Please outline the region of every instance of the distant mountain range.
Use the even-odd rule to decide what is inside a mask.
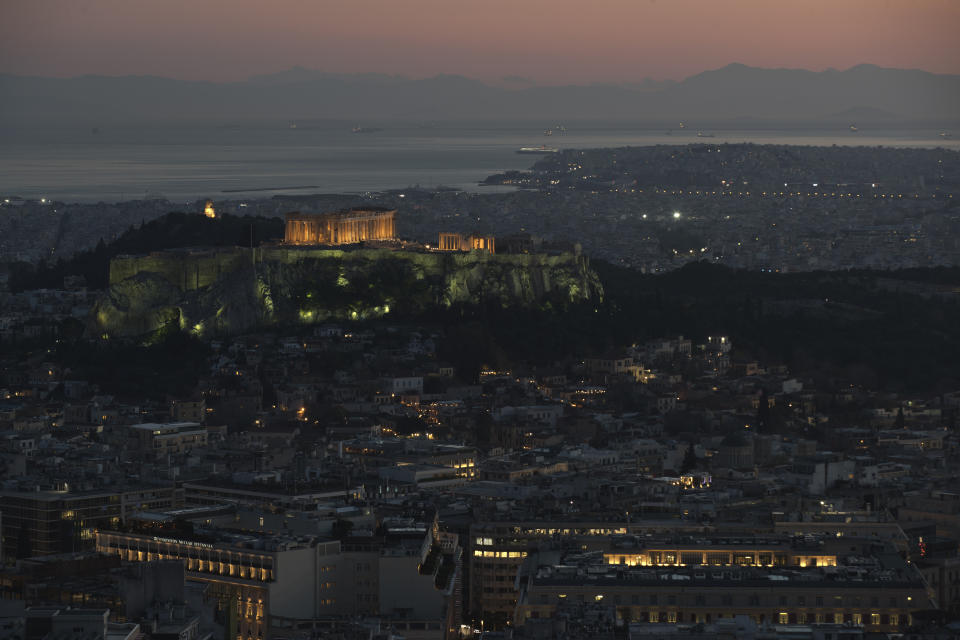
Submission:
[[[421,80],[380,74],[332,74],[298,67],[233,83],[192,82],[149,76],[84,76],[65,79],[0,75],[0,127],[57,124],[96,126],[103,124],[174,121],[300,120],[329,118],[363,122],[397,119],[428,121],[466,119],[534,119],[548,122],[600,118],[668,123],[691,119],[713,123],[743,119],[800,122],[917,122],[946,123],[960,121],[960,76],[861,65],[845,70],[810,71],[794,69],[766,69],[733,64],[679,81],[565,86],[538,86],[507,80],[499,87],[460,76],[447,74]]]

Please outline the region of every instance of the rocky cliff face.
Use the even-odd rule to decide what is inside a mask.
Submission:
[[[161,252],[145,256],[120,256],[111,263],[110,288],[96,303],[88,327],[93,335],[140,336],[171,327],[200,334],[237,333],[260,326],[300,324],[370,319],[391,314],[408,316],[457,305],[498,304],[504,307],[546,305],[559,310],[570,304],[602,299],[603,287],[585,257],[566,254],[491,255],[483,252],[447,253],[360,249],[347,250],[277,246],[254,249]]]

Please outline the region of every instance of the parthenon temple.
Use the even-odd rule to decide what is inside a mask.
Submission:
[[[492,236],[481,236],[473,234],[467,236],[457,233],[441,232],[439,235],[439,241],[438,248],[442,251],[465,251],[478,250],[487,251],[493,255],[495,252],[495,238]]]
[[[311,214],[295,212],[286,214],[285,243],[299,245],[341,245],[373,240],[395,240],[395,226],[394,217],[397,211],[384,208],[355,208],[331,213]]]

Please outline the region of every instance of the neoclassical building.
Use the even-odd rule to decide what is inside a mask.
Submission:
[[[286,214],[285,243],[296,245],[341,245],[373,240],[392,240],[396,238],[394,218],[397,210],[375,207],[373,208],[354,208],[336,212],[316,214],[294,212]]]
[[[482,236],[474,234],[467,236],[459,233],[441,232],[439,236],[438,248],[442,251],[463,251],[480,250],[487,251],[492,254],[495,253],[495,238],[492,236]]]

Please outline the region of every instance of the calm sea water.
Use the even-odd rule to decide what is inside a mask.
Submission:
[[[569,124],[566,132],[544,136],[544,128],[528,124],[489,124],[447,123],[431,125],[383,124],[379,132],[351,133],[352,124],[299,122],[264,125],[131,127],[26,131],[0,130],[0,191],[1,195],[83,202],[110,201],[162,196],[173,200],[266,198],[279,193],[359,193],[404,188],[418,184],[425,187],[446,186],[487,193],[498,188],[477,186],[479,181],[495,172],[530,168],[538,156],[516,154],[518,147],[542,145],[561,148],[589,148],[634,145],[743,142],[763,144],[903,146],[960,149],[960,139],[940,137],[940,130],[871,128],[863,125],[854,133],[845,126],[816,129],[793,128],[741,130],[715,128],[703,132],[711,138],[698,138],[696,130],[633,125]]]

